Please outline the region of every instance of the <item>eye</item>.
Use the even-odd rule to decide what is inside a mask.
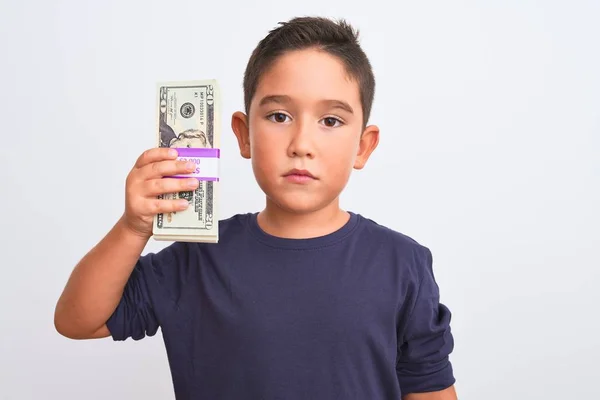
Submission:
[[[322,120],[326,127],[333,127],[340,126],[344,123],[339,119],[334,117],[327,117]],[[337,126],[336,124],[337,122]]]
[[[277,123],[282,123],[286,122],[286,118],[289,118],[286,114],[278,112],[268,115],[267,118],[270,120]]]

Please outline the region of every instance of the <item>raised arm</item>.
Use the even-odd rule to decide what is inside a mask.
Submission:
[[[147,151],[142,154],[127,177],[125,211],[123,215],[101,241],[86,254],[73,270],[55,308],[54,323],[57,331],[64,336],[75,339],[87,339],[105,337],[110,335],[106,322],[118,305],[128,280],[143,250],[152,234],[153,215],[185,209],[188,205],[186,200],[158,200],[156,195],[194,189],[198,183],[196,179],[164,179],[163,176],[191,172],[195,166],[188,166],[183,162],[174,160],[178,156],[167,148],[156,148]]]
[[[110,335],[105,323],[116,307],[121,297],[124,286],[146,244],[148,239],[133,232],[121,218],[98,244],[88,252],[82,260],[76,265],[56,306],[54,320],[57,331],[64,336],[74,339],[85,339],[105,337]]]

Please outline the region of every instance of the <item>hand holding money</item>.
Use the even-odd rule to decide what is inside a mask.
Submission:
[[[221,126],[220,91],[216,80],[187,81],[158,83],[156,93],[157,121],[155,138],[158,148],[170,148],[178,151],[180,159],[196,163],[196,168],[191,174],[170,174],[179,179],[187,179],[194,177],[199,182],[196,187],[159,195],[159,200],[183,200],[188,202],[189,206],[183,210],[160,211],[154,218],[153,235],[156,240],[217,243],[219,238],[218,225],[218,212],[219,169]]]
[[[195,190],[200,182],[194,178],[180,179],[164,177],[180,174],[187,174],[195,170],[196,164],[177,160],[177,150],[166,148],[154,148],[145,151],[139,157],[126,179],[126,197],[124,219],[126,226],[135,233],[149,239],[152,235],[152,223],[156,214],[182,211],[189,207],[188,200],[162,199],[157,196],[180,191]]]

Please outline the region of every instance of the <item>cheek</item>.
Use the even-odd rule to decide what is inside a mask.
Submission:
[[[252,149],[252,163],[254,170],[262,176],[264,176],[275,171],[273,158],[268,148],[264,148],[267,146],[258,145],[254,145]]]
[[[259,125],[251,126],[250,140],[252,164],[255,171],[264,176],[265,174],[276,172],[277,149],[280,148],[276,142],[276,137]]]
[[[326,157],[322,157],[322,163],[331,171],[335,171],[336,175],[345,176],[351,172],[358,149],[358,144],[353,141],[348,140],[344,137],[337,137],[330,143],[328,143],[327,148],[323,153],[327,155]]]

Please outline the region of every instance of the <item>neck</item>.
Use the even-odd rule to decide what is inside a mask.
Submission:
[[[341,228],[349,220],[349,214],[339,208],[339,199],[337,199],[322,209],[306,212],[299,213],[283,209],[271,201],[267,198],[265,209],[258,214],[258,223],[262,230],[271,235],[279,237],[296,239],[317,237],[329,234]]]

